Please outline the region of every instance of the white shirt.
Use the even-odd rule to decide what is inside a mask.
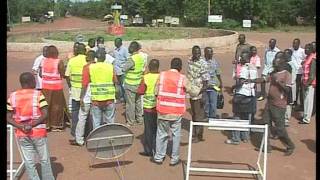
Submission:
[[[139,54],[142,55],[142,56],[144,60],[144,66],[143,70],[144,72],[146,68],[148,63],[147,64],[148,58],[148,54],[141,51],[140,50]]]
[[[42,55],[38,56],[34,61],[34,63],[32,69],[33,70],[37,72],[36,84],[36,88],[38,89],[42,89],[42,79],[39,75],[40,67],[42,61],[45,57]]]
[[[292,73],[292,84],[295,84],[296,83],[296,79],[298,68],[299,67],[297,63],[295,63],[297,62],[292,60],[287,63],[291,66],[292,71],[291,75]]]
[[[87,90],[83,98],[83,102],[87,104],[90,104],[91,102],[91,96],[90,83],[89,83],[87,87]]]
[[[112,64],[114,62],[115,58],[108,54],[105,55],[106,57],[104,62]]]
[[[241,68],[240,77],[241,78],[248,80],[248,79],[253,80],[257,78],[258,76],[257,70],[255,66],[251,64],[247,63]],[[244,83],[241,87],[236,93],[239,94],[247,96],[255,96],[255,83]]]
[[[266,75],[270,74],[273,70],[273,61],[276,54],[276,53],[280,51],[280,49],[276,47],[275,48],[271,50],[270,48],[267,48],[265,52],[264,61],[264,68],[262,72],[262,75]]]
[[[302,66],[301,64],[305,59],[306,55],[305,54],[305,50],[303,48],[300,47],[296,50],[295,50],[292,48],[291,47],[292,53],[292,57],[291,55],[292,61],[295,61],[298,66],[297,74],[302,74],[303,72]]]

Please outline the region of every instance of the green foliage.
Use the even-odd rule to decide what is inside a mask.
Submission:
[[[195,26],[202,26],[206,24],[207,20],[207,14],[208,16],[207,7],[207,1],[199,0],[187,0],[189,1],[185,1],[184,9],[185,13],[184,11],[186,25]]]

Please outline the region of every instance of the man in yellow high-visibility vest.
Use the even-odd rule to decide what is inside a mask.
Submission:
[[[74,138],[75,136],[75,130],[77,125],[80,106],[80,96],[82,84],[81,85],[82,79],[82,71],[85,64],[86,66],[86,54],[85,56],[86,50],[84,43],[80,43],[77,48],[77,55],[71,58],[68,62],[65,74],[67,83],[69,88],[71,88],[72,106],[72,117],[71,134]]]
[[[90,64],[89,68],[89,72],[83,76],[89,76],[90,82],[91,97],[92,105],[91,110],[93,121],[93,129],[94,129],[105,123],[113,123],[115,118],[115,102],[114,104],[115,96],[115,92],[116,90],[115,85],[117,82],[117,78],[112,64],[104,62],[106,53],[104,48],[99,48],[96,53],[97,62]],[[87,83],[83,88],[85,93],[88,84]]]
[[[141,95],[137,94],[137,90],[142,81],[144,64],[145,63],[143,58],[141,54],[139,53],[139,49],[141,49],[141,47],[139,43],[135,41],[131,42],[128,49],[129,49],[130,56],[127,61],[123,68],[123,72],[125,72],[124,87],[125,91],[126,107],[126,122],[128,126],[131,126],[135,124],[142,124],[143,120],[142,116],[143,112],[141,102],[142,104]]]

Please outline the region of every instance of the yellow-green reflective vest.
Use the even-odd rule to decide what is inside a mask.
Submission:
[[[80,54],[70,59],[68,63],[70,68],[70,78],[71,86],[77,88],[81,88],[82,86],[82,73],[83,67],[87,64],[86,59],[86,55],[84,55]]]
[[[159,77],[159,73],[149,73],[145,75],[144,76],[144,81],[146,85],[146,91],[143,97],[143,107],[146,108],[152,108],[156,107],[155,87],[157,81]]]
[[[96,62],[98,63],[94,63],[89,66],[90,79],[91,99],[91,100],[98,101],[102,101],[115,99],[115,87],[113,81],[113,65],[108,63],[100,62]]]
[[[143,71],[144,64],[144,60],[142,56],[139,54],[135,54],[131,56],[133,61],[134,61],[134,69],[127,72],[125,76],[125,83],[129,84],[130,85],[139,85],[141,82]]]

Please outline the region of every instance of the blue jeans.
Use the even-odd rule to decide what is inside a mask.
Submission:
[[[208,118],[214,118],[216,117],[217,107],[217,95],[218,95],[216,91],[215,90],[212,90],[204,92],[202,96],[204,103],[204,109],[206,114]]]
[[[181,121],[182,117],[175,121],[170,121],[159,119],[158,120],[157,130],[156,141],[156,153],[154,157],[155,161],[163,161],[164,158],[166,154],[167,145],[169,136],[169,129],[172,133],[172,137],[173,141],[172,147],[171,162],[174,163],[178,161],[179,159],[180,140],[181,136]]]
[[[73,99],[72,100],[72,121],[71,130],[71,134],[74,138],[76,136],[75,133],[78,121],[79,121],[78,114],[79,116],[80,102],[81,101],[77,101]]]
[[[114,123],[115,113],[115,105],[116,104],[112,103],[105,106],[100,106],[92,105],[91,110],[93,122],[93,129],[95,129],[101,125],[106,123],[106,124],[110,123]]]
[[[54,178],[51,166],[50,157],[48,148],[47,139],[46,137],[40,138],[19,137],[21,138],[18,138],[18,142],[21,148],[22,155],[25,162],[25,165],[26,169],[29,179],[34,180],[40,180],[36,167],[35,158],[34,160],[35,155],[38,155],[40,160],[41,166],[41,179],[46,180],[52,180],[56,179]]]
[[[250,130],[248,131],[231,131],[231,138],[233,141],[240,142],[240,140],[249,140],[249,137],[250,133],[249,135]],[[234,119],[248,120],[249,118],[249,124],[251,124],[251,122],[253,115],[252,113],[238,113],[234,115]]]

